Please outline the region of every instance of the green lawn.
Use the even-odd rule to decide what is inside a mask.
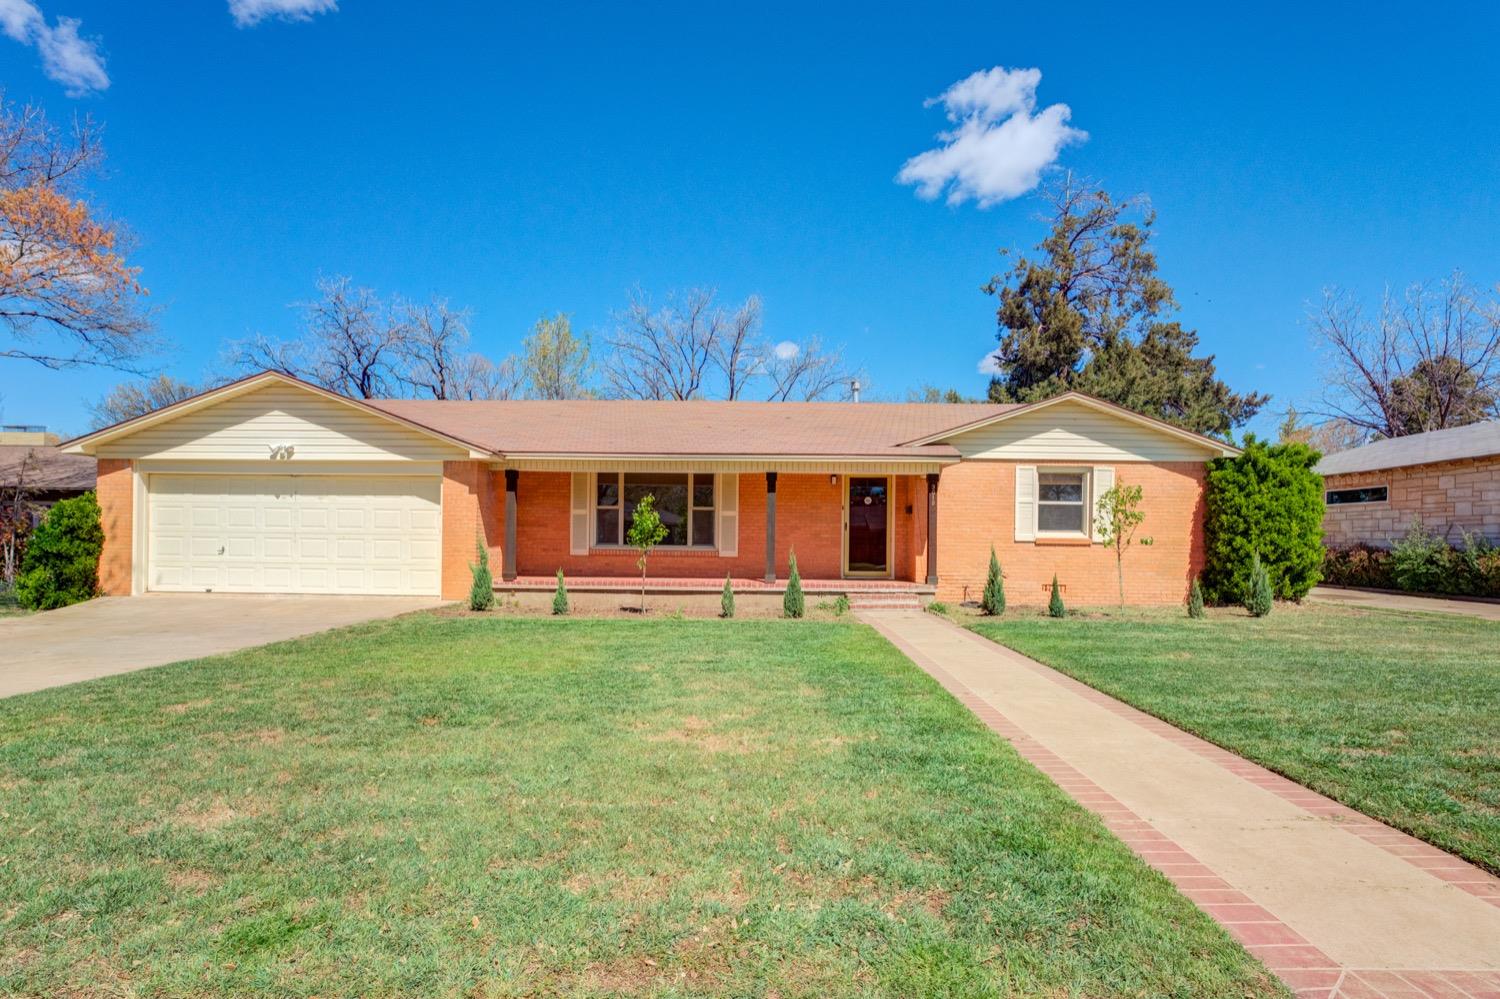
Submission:
[[[0,994],[371,996],[639,995],[852,996],[1280,996],[1280,985],[1210,921],[872,631],[853,623],[533,620],[417,616],[0,702]]]
[[[964,620],[975,630],[1335,799],[1500,873],[1500,624],[1457,616],[1401,613],[1310,604],[1278,606],[1268,618],[1254,620],[1240,611],[1215,611],[1205,620],[1191,621],[1180,612],[1098,613],[1058,620],[1032,616]]]

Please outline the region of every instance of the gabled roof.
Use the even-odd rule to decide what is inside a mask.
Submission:
[[[99,445],[128,435],[199,409],[276,384],[292,385],[321,397],[367,413],[378,419],[396,423],[470,452],[471,457],[484,458],[491,456],[487,450],[467,439],[425,426],[377,407],[366,401],[351,398],[278,371],[263,371],[238,380],[213,388],[144,415],[123,421],[62,443],[59,447],[64,453],[73,455],[92,454]]]
[[[97,466],[95,459],[86,456],[62,453],[56,445],[0,445],[0,488],[10,488],[24,479],[27,490],[33,492],[71,492],[82,493],[94,488],[96,482]]]
[[[1066,403],[1078,404],[1157,431],[1222,455],[1238,455],[1241,450],[1220,440],[1188,430],[1081,392],[1069,391],[1042,401],[1032,403],[991,407],[1000,411],[908,441],[908,445],[926,445],[943,441],[1026,414],[1033,413]]]
[[[61,450],[72,455],[92,454],[99,445],[273,384],[289,385],[443,441],[481,459],[530,458],[878,459],[891,461],[952,462],[961,456],[951,439],[1019,415],[1072,401],[1194,444],[1216,455],[1239,453],[1231,446],[1074,391],[1034,404],[861,403],[592,400],[539,401],[355,400],[279,372],[266,371],[207,391],[167,407],[63,443]]]
[[[372,404],[387,412],[470,439],[506,456],[675,457],[833,457],[926,460],[957,459],[957,450],[944,444],[913,448],[903,442],[944,428],[992,416],[1015,407],[995,404],[660,401],[608,400],[506,401],[373,400]]]
[[[1317,473],[1325,476],[1386,469],[1500,455],[1500,421],[1488,421],[1459,427],[1387,439],[1325,456],[1316,468]]]

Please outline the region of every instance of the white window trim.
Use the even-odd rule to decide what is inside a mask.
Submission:
[[[1093,466],[1063,466],[1043,465],[1036,467],[1036,493],[1033,512],[1033,532],[1036,539],[1092,539],[1092,513],[1091,506]],[[1082,479],[1082,497],[1079,504],[1042,501],[1042,476],[1049,474],[1079,475]],[[1042,529],[1040,525],[1041,515],[1043,505],[1052,506],[1082,506],[1084,529],[1062,531]]]
[[[629,527],[623,520],[624,495],[623,470],[607,473],[599,472],[589,473],[588,536],[591,550],[610,551],[635,550],[624,541]],[[695,544],[681,545],[660,544],[658,548],[673,552],[716,553],[719,549],[721,488],[718,478],[713,472],[684,472],[672,471],[661,474],[685,474],[688,478],[688,531],[691,538],[694,512],[712,511],[715,539],[714,544],[704,545]],[[605,510],[617,510],[620,522],[620,543],[600,543],[597,538],[598,484],[600,477],[615,477],[617,485],[617,505],[601,507]],[[710,507],[695,506],[693,502],[694,477],[706,477],[714,483],[714,505]],[[643,472],[650,474],[650,469],[631,469],[632,473]]]

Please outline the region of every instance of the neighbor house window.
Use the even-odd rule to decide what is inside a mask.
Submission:
[[[1332,490],[1326,492],[1326,504],[1331,505],[1337,505],[1386,502],[1388,497],[1388,488],[1384,486],[1374,486]]]
[[[1083,471],[1039,471],[1038,478],[1037,533],[1045,534],[1065,534],[1086,535],[1088,531],[1087,511],[1088,473]]]
[[[712,473],[628,472],[630,473],[598,473],[595,492],[595,546],[624,545],[635,509],[645,495],[652,495],[656,509],[668,533],[661,545],[680,547],[714,547],[715,481]]]

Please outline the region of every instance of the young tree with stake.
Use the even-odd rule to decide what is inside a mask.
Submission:
[[[655,509],[654,495],[648,493],[640,499],[633,513],[630,527],[627,533],[627,542],[640,552],[637,564],[641,572],[642,582],[640,612],[644,614],[645,606],[647,562],[650,552],[668,535],[668,530]]]
[[[1096,507],[1095,526],[1099,539],[1106,545],[1114,548],[1116,558],[1120,608],[1125,607],[1125,592],[1123,576],[1123,553],[1130,545],[1139,526],[1145,520],[1145,515],[1139,508],[1143,493],[1141,485],[1116,485],[1105,491],[1100,497]],[[1148,546],[1152,543],[1152,538],[1141,538],[1141,544]]]

